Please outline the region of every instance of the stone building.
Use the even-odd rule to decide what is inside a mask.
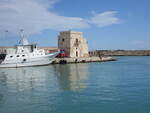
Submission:
[[[88,45],[86,40],[85,39],[84,37],[83,39],[83,34],[82,32],[68,31],[63,31],[65,32],[60,32],[60,33],[58,37],[58,48],[64,50],[68,57],[87,57],[89,56],[88,51]]]
[[[13,47],[6,47],[0,46],[0,54],[8,54],[9,53],[10,54],[14,52],[15,48]]]
[[[15,45],[14,47],[12,47],[0,46],[0,54],[14,54],[16,51]],[[58,50],[58,48],[54,47],[36,47],[39,49],[44,49],[46,53],[53,52]]]

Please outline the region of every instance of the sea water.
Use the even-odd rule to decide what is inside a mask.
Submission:
[[[118,61],[98,63],[88,63],[53,65],[37,67],[13,68],[6,68],[0,69],[0,113],[150,113],[150,56],[136,57],[117,57]]]

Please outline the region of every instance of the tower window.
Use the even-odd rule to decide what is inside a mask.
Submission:
[[[64,38],[63,37],[62,42],[64,42]]]
[[[76,57],[78,57],[78,51],[76,51]]]
[[[78,39],[76,39],[76,43],[78,43]]]

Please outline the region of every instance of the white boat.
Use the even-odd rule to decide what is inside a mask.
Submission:
[[[36,45],[37,44],[29,44],[27,39],[23,34],[22,32],[21,37],[21,39],[19,43],[19,45],[15,46],[15,48],[14,52],[10,53],[2,54],[0,56],[0,68],[11,67],[19,67],[34,66],[38,66],[47,65],[51,63],[52,63],[52,62],[57,55],[58,55],[59,51],[58,51],[51,53],[46,53],[44,49],[38,49]]]

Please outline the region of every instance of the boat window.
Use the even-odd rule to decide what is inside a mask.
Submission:
[[[10,56],[11,59],[13,56]]]
[[[24,52],[24,50],[21,51]]]
[[[23,58],[25,55],[22,55]]]
[[[16,56],[19,57],[19,55]]]
[[[27,61],[25,60],[27,59],[23,59],[23,62]]]

